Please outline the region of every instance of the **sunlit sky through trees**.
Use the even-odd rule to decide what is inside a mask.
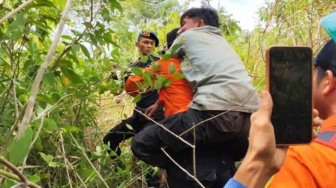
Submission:
[[[258,20],[258,16],[257,14],[258,8],[259,8],[264,4],[265,0],[210,0],[210,5],[215,8],[222,7],[228,12],[226,13],[232,14],[232,18],[239,21],[239,24],[243,30],[247,30],[251,31],[256,25]],[[189,7],[199,7],[200,5],[201,0],[195,0],[190,3]]]

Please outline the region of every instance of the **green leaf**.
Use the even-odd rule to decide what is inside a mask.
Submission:
[[[53,119],[45,118],[43,122],[44,122],[43,128],[47,131],[55,131],[59,128],[58,127],[56,123]]]
[[[18,13],[14,18],[16,19],[11,23],[9,24],[6,32],[8,33],[6,34],[12,33],[14,31],[20,31],[21,34],[24,30],[25,26],[28,16],[29,15],[25,12],[21,12],[23,13]]]
[[[52,96],[53,101],[56,102],[59,100],[60,100],[61,96],[60,97],[59,93],[55,93],[57,92],[53,93],[52,92],[51,98]]]
[[[65,76],[72,82],[76,84],[81,83],[83,83],[82,79],[72,70],[65,67],[61,67],[61,70],[64,75]]]
[[[139,95],[135,96],[132,102],[135,103],[139,102],[141,99],[141,94],[137,94]]]
[[[132,126],[126,123],[126,127],[130,130],[134,130]]]
[[[86,47],[84,45],[80,44],[80,47],[84,55],[88,58],[90,58],[90,54]]]
[[[48,154],[48,155],[45,154],[41,152],[39,152],[40,155],[44,161],[48,163],[52,161],[53,161],[54,157],[53,156]]]
[[[168,78],[165,82],[164,80],[163,87],[167,87],[171,85],[172,81],[169,79]]]
[[[55,83],[55,77],[53,73],[49,71],[48,71],[43,75],[43,79],[42,80],[48,85],[52,87],[53,87],[53,86]]]
[[[77,44],[70,44],[72,53],[75,55],[76,55],[79,50],[80,50],[81,46]]]
[[[142,76],[144,70],[138,67],[132,67],[132,71],[135,75],[140,76]]]
[[[185,78],[185,75],[181,73],[179,74],[173,74],[173,77],[177,79],[181,79]]]
[[[149,74],[147,73],[146,75],[146,72],[143,76],[145,83],[151,87],[153,87],[153,82]]]
[[[39,5],[43,5],[48,7],[57,8],[53,3],[48,0],[36,0],[36,1]]]
[[[141,61],[142,63],[146,63],[148,60],[149,58],[146,54],[145,56],[141,56],[140,62]]]
[[[31,55],[35,56],[39,55],[36,53],[38,49],[36,44],[34,40],[29,40],[28,44],[29,48],[28,49],[31,54]]]
[[[62,127],[64,131],[64,133],[68,133],[75,132],[73,133],[77,132],[79,132],[83,131],[79,128],[75,126],[67,125],[66,125]]]
[[[159,80],[155,80],[154,84],[154,88],[158,90],[162,88],[162,86],[163,86],[161,81]]]
[[[12,140],[6,151],[8,156],[9,161],[13,163],[13,164],[17,166],[21,165],[24,159],[27,155],[31,144],[33,135],[33,129],[32,131],[31,127],[28,127],[21,138],[17,140]]]
[[[53,101],[54,100],[52,100],[47,96],[42,94],[38,94],[36,98],[38,100],[36,101],[43,102],[50,104],[54,104]]]
[[[32,24],[35,24],[37,27],[38,28],[46,32],[52,31],[53,29],[52,28],[48,26],[46,22],[34,21],[32,21]]]
[[[33,176],[29,176],[28,179],[29,181],[34,183],[38,183],[41,179],[38,175],[31,175]]]
[[[81,177],[84,179],[90,179],[94,178],[95,172],[94,170],[87,168],[81,168],[83,169],[79,169],[78,173],[80,176]]]
[[[174,64],[172,63],[170,63],[169,68],[169,73],[171,74],[175,73],[176,69]]]
[[[61,38],[71,41],[74,39],[69,35],[62,35]]]
[[[119,9],[117,10],[122,11],[122,8],[120,3],[116,0],[109,0],[110,4],[110,7],[113,9]]]
[[[163,61],[164,60],[167,60],[171,58],[172,56],[172,54],[168,52],[162,56]]]
[[[67,60],[61,59],[63,60],[60,60],[61,67],[68,67],[72,68],[73,67],[72,62],[73,61]]]
[[[100,78],[96,76],[93,76],[89,78],[90,82],[92,82],[94,85],[94,83],[98,83],[102,81],[101,80]]]
[[[10,33],[10,37],[8,37],[12,40],[16,41],[20,39],[22,37],[23,33],[21,31],[17,30],[15,31],[14,31]]]
[[[56,167],[60,166],[59,163],[52,161],[48,163],[48,166],[52,167]]]

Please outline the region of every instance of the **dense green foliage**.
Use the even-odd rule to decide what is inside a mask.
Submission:
[[[108,129],[122,118],[128,114],[133,105],[127,96],[120,99],[114,96],[122,93],[122,83],[107,78],[111,71],[126,69],[128,63],[135,60],[138,55],[134,45],[137,33],[142,28],[156,30],[162,42],[157,50],[165,48],[165,34],[179,25],[179,17],[181,12],[186,9],[189,1],[181,4],[176,0],[151,1],[131,0],[103,0],[95,1],[89,0],[73,1],[67,21],[67,26],[40,84],[29,125],[22,137],[17,137],[18,127],[26,111],[27,103],[38,71],[47,54],[55,36],[55,32],[66,4],[66,0],[36,0],[0,24],[0,135],[1,155],[19,168],[30,181],[44,187],[145,187],[143,177],[148,167],[141,162],[136,162],[127,147],[120,158],[111,160],[101,139]],[[251,32],[241,31],[238,22],[230,17],[223,8],[218,10],[223,24],[222,29],[226,38],[237,51],[243,60],[253,80],[255,86],[259,91],[264,85],[264,64],[263,53],[269,45],[308,45],[317,51],[328,37],[318,23],[319,19],[333,10],[336,0],[278,0],[268,1],[259,10],[259,25]],[[26,2],[22,0],[4,0],[0,6],[0,18]],[[0,164],[0,187],[10,187],[17,184],[18,178],[6,174],[4,165]],[[125,163],[125,169],[115,167],[117,162]],[[113,98],[108,106],[102,99]],[[117,68],[110,67],[112,62],[117,63]],[[105,116],[110,117],[109,121],[102,121]]]

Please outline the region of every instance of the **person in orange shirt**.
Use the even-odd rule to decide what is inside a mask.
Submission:
[[[319,111],[319,116],[324,120],[318,132],[318,136],[310,145],[294,146],[289,147],[284,165],[278,173],[273,176],[268,187],[273,188],[283,187],[290,188],[318,188],[332,188],[336,187],[336,42],[331,39],[324,46],[315,58],[314,63],[315,67],[313,73],[313,88],[314,108]]]
[[[171,80],[171,84],[167,87],[162,87],[159,92],[159,97],[158,101],[151,106],[146,109],[145,114],[150,117],[159,109],[163,106],[164,108],[165,117],[169,116],[176,113],[186,111],[188,108],[193,96],[193,93],[186,79],[182,78],[177,78],[173,75],[181,75],[180,64],[181,64],[180,59],[176,58],[170,58],[166,60],[161,59],[155,62],[154,66],[144,69],[148,73],[152,73],[152,72],[156,75],[164,76],[166,79]],[[126,82],[125,87],[126,92],[132,96],[136,96],[138,93],[138,82],[143,82],[143,77],[134,75],[129,77]],[[176,38],[178,29],[178,28],[174,29],[167,34],[167,44],[168,50]],[[171,65],[175,67],[175,73],[173,74],[170,73],[170,69]]]

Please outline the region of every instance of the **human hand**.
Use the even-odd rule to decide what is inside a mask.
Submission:
[[[145,114],[147,119],[152,118],[152,115],[159,109],[160,105],[159,106],[159,101],[157,101],[157,102],[150,106],[151,107],[146,108],[145,112],[144,112]]]
[[[276,147],[275,137],[274,133],[274,129],[272,124],[270,120],[271,117],[273,104],[271,96],[268,92],[264,91],[260,93],[260,105],[259,110],[251,115],[251,126],[249,136],[249,147],[246,155],[234,178],[243,184],[248,187],[262,187],[266,184],[270,177],[278,171],[284,163],[287,150],[287,147]]]

